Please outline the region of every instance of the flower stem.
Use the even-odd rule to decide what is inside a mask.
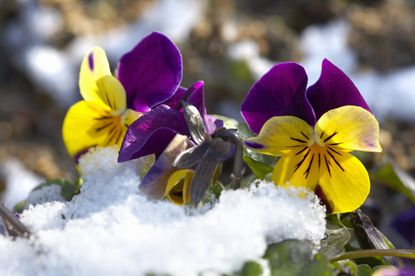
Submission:
[[[404,258],[411,259],[415,259],[415,250],[405,249],[370,249],[366,250],[358,250],[347,252],[340,256],[332,259],[331,261],[333,262],[348,259],[354,259],[371,257],[386,256]]]

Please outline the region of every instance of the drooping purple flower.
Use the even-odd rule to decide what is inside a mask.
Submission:
[[[313,126],[320,117],[326,112],[332,109],[347,105],[352,105],[359,106],[369,111],[369,107],[352,81],[338,68],[325,58],[322,64],[322,72],[318,81],[307,89],[307,82],[308,78],[304,69],[300,64],[290,62],[277,64],[272,68],[260,79],[253,85],[241,106],[241,113],[248,125],[254,133],[258,133],[265,122],[273,116],[284,116],[291,115],[302,119]]]
[[[139,112],[146,112],[170,98],[177,90],[182,79],[182,57],[180,52],[171,40],[161,33],[153,32],[140,41],[133,49],[122,57],[118,65],[117,76],[125,89],[127,96],[127,107],[135,110]]]
[[[183,109],[180,102],[183,100],[195,106],[202,116],[208,133],[212,133],[217,128],[221,126],[221,121],[214,119],[207,114],[204,102],[203,81],[198,81],[190,89],[179,88],[175,94],[161,105],[143,114],[140,118],[130,125],[127,131],[119,153],[118,161],[121,162],[137,158],[150,154],[161,154],[176,134],[190,136],[183,113]]]

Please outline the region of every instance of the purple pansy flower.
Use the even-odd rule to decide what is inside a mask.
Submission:
[[[315,125],[316,122],[325,112],[342,106],[351,105],[359,106],[369,111],[369,107],[352,81],[338,68],[325,58],[322,64],[322,72],[318,82],[306,89],[308,79],[304,68],[299,64],[290,62],[278,64],[272,68],[259,80],[253,85],[241,106],[241,113],[251,130],[255,133],[259,133],[261,128],[267,120],[274,116],[284,116],[288,115],[295,116],[302,119],[311,125]]]
[[[118,161],[121,162],[137,158],[150,154],[161,154],[176,134],[190,136],[180,101],[186,99],[187,102],[195,106],[200,113],[204,121],[206,128],[210,134],[218,127],[221,126],[221,121],[213,119],[211,116],[207,115],[204,100],[203,81],[198,81],[190,89],[179,88],[173,97],[170,98],[161,105],[146,113],[133,123],[129,127],[124,138],[119,154]]]
[[[254,84],[248,93],[241,107],[241,113],[251,130],[259,135],[244,141],[247,146],[261,153],[280,157],[275,166],[272,175],[273,182],[278,185],[304,187],[318,194],[330,212],[337,213],[354,211],[363,203],[369,193],[370,181],[366,170],[359,160],[348,152],[355,150],[379,152],[381,148],[379,144],[379,126],[376,118],[372,115],[368,106],[351,80],[338,68],[325,58],[322,64],[322,72],[318,81],[307,89],[307,76],[303,67],[295,63],[283,63],[276,65]]]

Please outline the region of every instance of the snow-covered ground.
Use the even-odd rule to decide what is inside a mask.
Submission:
[[[22,239],[14,241],[0,236],[0,275],[115,275],[143,275],[147,272],[169,273],[173,275],[197,275],[198,272],[229,273],[240,268],[244,261],[257,259],[262,256],[267,244],[291,238],[311,241],[317,247],[325,232],[325,211],[313,194],[309,194],[301,198],[296,195],[298,191],[279,188],[269,183],[259,183],[248,190],[228,191],[224,192],[216,204],[199,210],[191,210],[173,205],[166,201],[150,201],[136,192],[140,180],[137,172],[141,161],[134,161],[120,164],[116,162],[117,152],[116,148],[105,148],[85,155],[80,161],[80,167],[84,182],[81,193],[70,202],[64,203],[58,201],[32,207],[21,215],[22,222],[32,230],[35,236],[33,241]]]

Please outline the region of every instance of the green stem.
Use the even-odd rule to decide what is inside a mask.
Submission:
[[[348,259],[354,259],[370,257],[386,256],[404,258],[411,259],[415,259],[415,250],[403,249],[369,249],[367,250],[358,250],[347,252],[342,255],[331,260],[333,262]]]

